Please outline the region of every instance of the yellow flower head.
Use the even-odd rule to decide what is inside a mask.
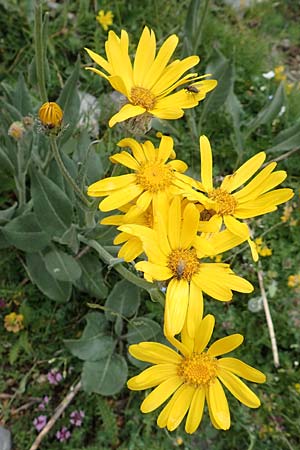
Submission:
[[[122,139],[118,144],[119,147],[128,147],[132,150],[132,155],[125,151],[113,155],[109,159],[114,163],[118,163],[132,170],[133,173],[103,179],[92,184],[88,189],[88,195],[95,197],[107,196],[99,205],[100,211],[109,211],[122,208],[125,205],[130,203],[134,206],[131,210],[133,216],[139,215],[147,210],[150,205],[155,209],[159,209],[162,202],[178,193],[182,192],[182,188],[177,188],[174,181],[178,179],[183,180],[184,186],[188,183],[193,183],[193,180],[183,174],[187,169],[187,165],[181,160],[166,161],[170,158],[174,158],[175,154],[173,148],[173,141],[171,137],[160,135],[161,139],[159,148],[155,148],[151,141],[140,143],[133,139],[129,138]]]
[[[105,31],[107,31],[109,26],[111,26],[113,23],[113,18],[114,16],[110,10],[105,13],[103,9],[98,12],[98,16],[97,14],[96,19]]]
[[[300,274],[296,274],[294,275],[290,275],[288,278],[288,283],[287,283],[289,287],[294,288],[299,288],[300,286]]]
[[[118,230],[139,237],[143,243],[144,251],[149,261],[140,261],[135,266],[137,270],[144,272],[144,277],[149,281],[168,281],[164,318],[165,333],[174,336],[182,330],[185,320],[187,320],[187,328],[190,335],[194,337],[196,320],[201,320],[203,311],[203,292],[220,301],[230,301],[232,297],[232,290],[247,293],[252,291],[253,287],[249,282],[234,274],[228,264],[204,262],[203,258],[221,253],[241,243],[241,239],[228,231],[218,233],[209,240],[205,237],[197,236],[199,213],[195,205],[191,203],[182,208],[180,199],[177,195],[172,201],[170,206],[161,204],[161,209],[156,211],[156,226],[152,229],[139,225],[121,225]]]
[[[45,128],[50,129],[59,128],[61,125],[63,117],[63,112],[61,108],[57,103],[53,102],[46,102],[40,107],[38,115],[40,120],[42,124]]]
[[[200,192],[192,191],[186,195],[189,200],[194,201],[198,201],[201,207],[199,231],[207,233],[218,232],[223,225],[234,234],[249,242],[254,260],[258,258],[253,242],[250,239],[250,232],[248,226],[240,220],[256,217],[276,210],[278,205],[287,201],[294,196],[292,189],[286,188],[274,190],[273,188],[280,184],[287,176],[286,172],[282,170],[273,172],[276,166],[275,162],[270,163],[265,167],[249,182],[250,179],[261,166],[267,155],[263,152],[258,153],[247,161],[235,172],[231,175],[226,176],[219,187],[214,187],[213,180],[213,164],[211,148],[207,136],[200,136],[200,143],[201,171],[201,182],[197,185]]]
[[[254,243],[252,244],[256,246],[256,250],[258,254],[259,255],[263,257],[270,256],[272,255],[272,249],[267,247],[263,241],[262,237],[255,239]]]
[[[26,131],[24,126],[22,122],[18,121],[14,121],[10,126],[8,130],[8,135],[12,137],[17,141],[21,140],[24,136]]]
[[[274,68],[275,78],[276,81],[281,81],[286,80],[287,76],[285,73],[285,67],[282,65],[280,65]]]
[[[147,413],[159,408],[163,403],[170,399],[161,411],[157,420],[158,426],[172,431],[178,427],[186,415],[185,429],[186,433],[194,433],[200,425],[206,400],[211,421],[215,428],[226,430],[230,428],[230,411],[222,384],[242,403],[251,408],[256,408],[260,406],[260,400],[239,377],[257,383],[264,383],[266,379],[265,375],[256,369],[233,357],[218,358],[218,356],[231,352],[243,343],[243,335],[235,334],[219,339],[206,349],[212,334],[215,320],[212,315],[207,315],[197,326],[194,338],[192,340],[184,328],[181,337],[181,342],[174,338],[167,337],[169,341],[181,354],[176,352],[168,346],[154,342],[143,342],[129,346],[129,352],[134,358],[153,364],[153,365],[128,381],[128,388],[134,390],[142,390],[154,388],[151,393],[147,395],[141,405],[141,412]]]
[[[287,223],[290,219],[293,211],[293,207],[290,205],[285,205],[284,209],[283,214],[281,217],[281,221],[284,223]]]
[[[4,326],[6,330],[10,332],[17,333],[24,328],[23,322],[24,318],[22,314],[17,314],[13,312],[5,316],[4,321]]]
[[[114,89],[122,94],[126,99],[125,103],[117,114],[112,117],[109,122],[110,127],[120,122],[145,114],[163,119],[176,119],[182,117],[185,109],[194,107],[205,98],[207,92],[211,91],[217,84],[216,80],[204,80],[195,73],[183,74],[199,62],[199,56],[191,56],[181,60],[177,59],[169,63],[178,43],[177,35],[172,35],[164,42],[156,56],[156,38],[154,32],[145,27],[140,38],[133,63],[128,55],[129,40],[127,32],[122,29],[120,39],[113,31],[109,31],[108,38],[105,45],[107,59],[86,48],[89,55],[104,71],[90,67],[86,69],[93,71],[108,81]],[[183,88],[174,93],[175,89],[185,84],[195,84],[197,81],[195,92]]]

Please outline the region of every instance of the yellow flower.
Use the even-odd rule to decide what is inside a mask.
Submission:
[[[126,97],[126,101],[118,113],[113,116],[108,123],[110,127],[120,122],[145,114],[163,119],[176,119],[182,117],[185,109],[194,107],[205,98],[206,93],[214,89],[217,84],[216,80],[203,80],[195,73],[183,74],[199,62],[199,56],[191,56],[181,60],[177,59],[168,65],[178,43],[177,35],[171,35],[164,43],[156,56],[156,40],[154,32],[145,27],[139,40],[133,64],[128,53],[129,39],[126,31],[122,29],[120,38],[111,30],[105,45],[107,59],[86,48],[89,55],[105,72],[91,67],[86,68],[93,71],[108,81],[114,89]],[[174,93],[175,89],[185,84],[196,83],[197,93],[190,92],[186,89],[181,89]]]
[[[18,121],[14,121],[10,126],[8,130],[8,135],[12,137],[17,141],[21,140],[25,134],[26,131],[22,122]]]
[[[23,322],[24,318],[22,314],[17,314],[13,312],[5,316],[4,321],[4,326],[6,330],[15,333],[17,333],[24,328]]]
[[[287,283],[289,287],[294,288],[298,288],[300,285],[300,274],[296,274],[294,275],[290,275],[288,278],[288,283]]]
[[[285,67],[282,65],[280,65],[274,68],[275,78],[276,81],[281,81],[286,80],[287,76],[285,73]]]
[[[38,115],[41,122],[43,126],[49,129],[58,128],[59,128],[62,122],[63,116],[63,112],[61,108],[57,103],[53,102],[46,102],[40,107]]]
[[[232,290],[247,293],[253,291],[253,286],[247,281],[235,275],[228,264],[204,262],[202,258],[219,254],[241,243],[242,239],[227,231],[216,234],[209,240],[205,237],[197,236],[199,213],[195,205],[188,203],[182,211],[180,197],[176,196],[171,202],[170,207],[166,206],[156,212],[156,226],[152,229],[138,225],[122,225],[119,229],[124,232],[137,236],[142,240],[145,253],[149,261],[140,261],[135,266],[137,270],[144,272],[144,277],[149,281],[169,281],[167,286],[164,319],[165,333],[172,335],[178,334],[182,329],[186,319],[189,334],[194,337],[196,319],[201,321],[203,310],[203,292],[220,301],[230,301],[232,297]]]
[[[294,195],[292,189],[286,188],[275,190],[271,190],[281,183],[287,176],[284,170],[273,172],[276,166],[275,162],[270,163],[265,167],[247,184],[249,180],[261,166],[265,160],[266,154],[263,152],[258,153],[246,162],[235,172],[231,175],[226,176],[219,187],[214,187],[213,182],[213,165],[211,148],[207,136],[200,136],[200,143],[201,171],[201,183],[198,184],[198,189],[203,192],[197,192],[193,190],[186,194],[187,198],[192,201],[198,201],[202,208],[200,215],[200,222],[199,231],[210,233],[219,231],[223,225],[234,234],[241,237],[249,242],[254,260],[259,259],[253,243],[250,238],[250,232],[248,226],[244,223],[240,222],[240,219],[247,219],[262,215],[276,210],[278,205],[287,201]],[[242,186],[237,192],[233,192]]]
[[[105,31],[107,31],[109,26],[111,26],[113,23],[113,18],[114,16],[110,10],[105,13],[104,14],[104,10],[100,10],[98,13],[98,16],[97,14],[96,19]]]
[[[100,210],[105,211],[110,211],[114,209],[119,209],[127,204],[132,203],[131,216],[137,216],[146,211],[150,205],[155,209],[160,209],[163,204],[171,197],[183,191],[182,188],[177,188],[174,183],[177,179],[183,181],[184,186],[195,181],[181,173],[187,171],[187,165],[181,160],[175,160],[167,162],[168,158],[173,158],[175,154],[173,148],[173,141],[171,137],[160,135],[161,139],[159,148],[154,148],[154,145],[149,141],[140,143],[133,139],[129,138],[122,139],[118,144],[119,147],[129,147],[132,151],[133,156],[129,153],[125,151],[113,155],[109,159],[114,163],[119,163],[134,171],[132,173],[103,179],[92,184],[88,189],[88,195],[94,197],[107,196],[99,205]],[[129,213],[126,214],[128,219]]]
[[[272,255],[272,249],[267,247],[263,242],[262,238],[261,237],[256,239],[255,240],[252,244],[253,246],[255,245],[256,247],[257,254],[263,257],[270,256]]]
[[[294,387],[298,394],[299,392],[300,394],[300,383],[296,383],[295,382]]]
[[[181,342],[174,338],[167,338],[181,354],[176,352],[168,346],[155,342],[144,342],[129,346],[129,353],[137,359],[154,364],[128,381],[128,388],[134,390],[142,390],[155,387],[154,391],[147,395],[141,405],[141,412],[146,413],[151,412],[159,407],[170,398],[158,416],[157,423],[159,427],[172,431],[178,427],[186,415],[185,429],[186,433],[195,433],[201,421],[206,400],[211,421],[215,428],[226,430],[230,428],[230,413],[226,397],[221,383],[242,403],[251,408],[256,408],[260,406],[260,400],[239,377],[258,383],[263,383],[266,379],[265,375],[256,369],[233,357],[217,358],[219,356],[230,352],[243,343],[243,335],[235,334],[220,339],[215,342],[206,350],[212,334],[215,320],[212,315],[208,315],[198,324],[194,338],[192,340],[184,328],[181,338]]]

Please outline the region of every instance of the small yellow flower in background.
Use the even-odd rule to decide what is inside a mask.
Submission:
[[[276,81],[281,81],[286,80],[287,76],[285,73],[285,67],[282,65],[280,65],[274,68],[275,78]]]
[[[113,31],[109,31],[105,46],[107,59],[86,48],[86,50],[93,61],[105,71],[90,67],[86,68],[106,79],[116,91],[120,92],[126,99],[119,112],[112,117],[109,122],[110,127],[120,122],[146,115],[151,122],[152,116],[163,119],[178,119],[184,115],[184,109],[193,108],[204,98],[208,92],[215,88],[217,84],[217,80],[204,80],[196,73],[183,74],[199,63],[199,56],[190,56],[181,60],[177,59],[168,64],[175,50],[179,40],[177,36],[173,34],[164,42],[156,56],[156,38],[154,32],[145,26],[138,44],[133,64],[128,53],[129,39],[127,32],[123,29],[119,38]],[[174,92],[178,87],[197,82],[195,92],[191,92],[184,88]]]
[[[15,139],[17,141],[21,140],[24,136],[26,131],[24,126],[22,122],[18,121],[14,121],[10,126],[8,130],[8,135]]]
[[[10,332],[17,333],[24,328],[23,322],[24,318],[22,314],[17,314],[13,312],[4,317],[4,326],[6,330]]]
[[[197,326],[195,336],[192,340],[184,327],[181,337],[181,342],[174,338],[166,337],[169,341],[180,353],[176,352],[168,346],[155,342],[143,342],[129,346],[129,353],[136,359],[154,364],[128,381],[128,388],[134,390],[143,390],[154,388],[151,393],[147,395],[141,405],[142,413],[148,413],[158,408],[171,397],[158,416],[157,423],[160,428],[166,427],[170,432],[178,427],[186,415],[185,429],[186,433],[194,433],[201,423],[205,401],[207,402],[210,418],[214,428],[228,430],[231,424],[229,407],[222,384],[242,403],[251,408],[259,408],[260,400],[254,393],[239,377],[257,383],[264,383],[267,377],[261,372],[234,357],[216,358],[232,351],[241,345],[243,341],[243,335],[235,334],[217,340],[207,350],[206,348],[212,336],[215,320],[212,315],[207,315]]]
[[[295,383],[294,386],[295,390],[299,393],[300,393],[300,383]]]
[[[40,121],[45,128],[50,129],[56,129],[60,127],[62,122],[63,116],[63,112],[60,106],[55,102],[45,102],[40,108],[38,113]]]
[[[274,171],[277,162],[268,163],[251,181],[249,181],[262,165],[266,157],[265,152],[260,152],[248,160],[234,174],[225,176],[219,188],[213,186],[213,161],[210,143],[207,136],[200,136],[201,182],[197,184],[200,192],[190,189],[190,193],[184,194],[189,200],[199,202],[200,214],[200,220],[199,231],[206,233],[214,233],[219,231],[223,225],[234,234],[249,242],[253,258],[256,262],[258,258],[254,243],[250,238],[250,231],[247,225],[242,220],[259,216],[276,210],[278,205],[287,201],[294,195],[293,190],[288,188],[273,189],[285,179],[287,175],[284,170]]]
[[[183,445],[184,441],[183,442],[182,436],[181,438],[180,436],[176,438],[176,444],[179,446]]]
[[[270,256],[272,255],[272,249],[267,247],[264,243],[262,238],[259,238],[255,239],[254,243],[256,246],[256,250],[258,254],[259,255],[263,257]]]
[[[288,95],[292,92],[295,87],[295,83],[291,82],[286,82],[284,86],[285,87],[285,91],[287,94]]]
[[[288,277],[288,281],[287,285],[292,288],[299,288],[300,286],[300,274],[294,274],[296,275],[291,275]]]
[[[285,205],[284,209],[283,214],[281,217],[281,221],[284,223],[288,222],[290,220],[292,212],[293,212],[293,207],[289,205]]]
[[[110,10],[105,13],[103,9],[98,12],[98,16],[97,14],[96,19],[105,31],[107,31],[109,26],[111,26],[113,23],[113,18],[114,16]]]

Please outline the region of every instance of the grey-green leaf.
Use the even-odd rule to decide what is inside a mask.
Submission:
[[[32,178],[31,192],[34,208],[38,221],[43,229],[51,235],[54,236],[60,236],[71,226],[73,211],[72,203],[66,195],[56,184],[41,173],[32,170],[31,180]]]
[[[44,255],[46,268],[51,275],[58,280],[62,281],[66,281],[73,282],[80,278],[82,270],[80,266],[74,257],[56,248]]]
[[[128,371],[127,363],[123,357],[117,354],[113,354],[99,361],[86,361],[84,364],[82,374],[82,381],[84,390],[89,393],[94,392],[106,396],[114,395],[122,389],[127,379]]]
[[[107,287],[104,281],[102,273],[103,267],[98,257],[91,253],[88,253],[79,259],[78,262],[82,270],[82,274],[80,279],[76,281],[75,285],[79,289],[89,293],[93,296],[100,299],[106,298],[107,294]]]
[[[3,229],[3,233],[10,244],[24,251],[29,252],[36,252],[41,250],[47,246],[51,240],[51,237],[43,231],[39,225],[35,216],[32,212],[18,217],[8,222]]]
[[[58,302],[62,303],[68,301],[71,295],[72,289],[71,283],[67,282],[62,282],[56,279],[50,275],[46,268],[43,255],[42,253],[27,253],[26,258],[26,265],[29,277],[34,284],[48,297]]]
[[[144,317],[139,317],[130,321],[128,328],[128,332],[126,336],[129,344],[134,344],[143,341],[147,341],[151,339],[157,339],[161,335],[162,331],[160,325],[151,319]]]
[[[124,317],[130,317],[134,315],[137,311],[140,303],[140,289],[136,286],[126,280],[122,280],[115,284],[108,297],[105,303],[107,310],[105,313],[108,320],[114,321],[117,316]]]

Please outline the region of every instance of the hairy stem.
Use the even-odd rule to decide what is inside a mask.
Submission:
[[[36,0],[35,7],[35,21],[34,32],[35,54],[36,72],[38,85],[41,101],[44,103],[48,101],[47,92],[45,82],[45,51],[43,43],[42,18],[42,9],[40,0]]]

